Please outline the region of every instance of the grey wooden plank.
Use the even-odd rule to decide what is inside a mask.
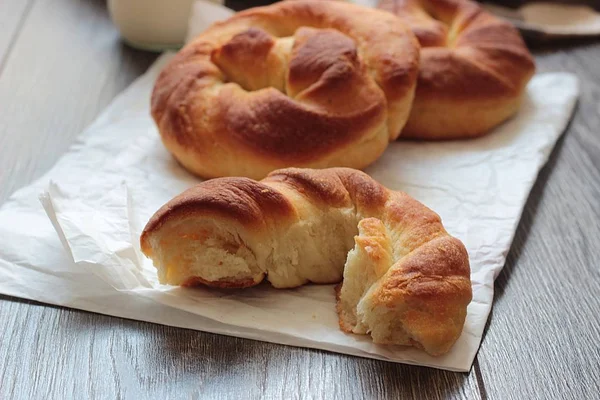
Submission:
[[[577,112],[565,137],[558,145],[536,183],[526,207],[504,269],[496,281],[493,313],[477,359],[489,399],[548,399],[553,398],[590,399],[600,398],[600,212],[600,68],[600,43],[585,41],[574,44],[562,43],[563,49],[539,51],[537,58],[541,71],[565,70],[577,73],[581,80],[582,93]]]
[[[10,51],[23,22],[26,18],[33,0],[5,0],[0,3],[0,74],[1,74],[7,57]]]
[[[1,374],[0,398],[70,398],[204,398],[257,399],[280,398],[290,399],[313,398],[440,399],[454,398],[467,399],[479,398],[479,390],[473,374],[462,374],[396,364],[228,337],[91,314],[72,310],[16,302],[3,302],[0,320],[6,335],[0,344],[0,358],[6,363]]]
[[[75,138],[108,103],[118,93],[147,68],[154,58],[154,54],[134,51],[123,46],[107,15],[105,1],[95,0],[40,0],[35,2],[18,36],[2,72],[0,82],[0,109],[2,113],[0,124],[0,148],[2,152],[0,159],[0,204],[12,192],[45,172],[69,146]]]
[[[3,296],[0,300],[0,398],[237,398],[479,398],[481,390],[474,374],[460,374],[338,355],[331,353],[282,346],[126,320],[21,301]],[[49,168],[75,137],[108,102],[133,79],[146,69],[155,56],[134,51],[119,44],[116,32],[109,22],[103,1],[37,0],[14,44],[0,81],[0,150],[0,203],[15,189],[29,182]]]

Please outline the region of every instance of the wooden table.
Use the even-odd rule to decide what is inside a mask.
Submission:
[[[558,398],[591,399],[600,396],[600,40],[539,46],[534,48],[540,71],[572,71],[581,77],[582,93],[577,111],[564,138],[559,141],[530,196],[505,267],[496,282],[495,302],[482,345],[473,367],[469,374],[453,373],[234,338],[109,317],[0,296],[0,398],[258,398],[445,398],[540,399]],[[105,3],[99,0],[5,0],[0,3],[0,204],[15,190],[46,172],[74,139],[111,100],[151,64],[157,55],[133,50],[121,44],[107,14]]]

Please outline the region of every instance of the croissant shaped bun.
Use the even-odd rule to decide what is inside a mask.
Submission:
[[[184,192],[167,203],[150,219],[141,236],[141,249],[155,263],[161,283],[186,286],[204,285],[221,288],[242,288],[256,285],[266,279],[276,288],[291,288],[310,283],[332,284],[341,282],[337,289],[337,310],[342,331],[371,336],[374,343],[418,346],[433,355],[445,354],[460,336],[472,295],[468,254],[462,242],[447,233],[437,214],[405,193],[389,190],[362,172],[344,167],[319,170],[291,168],[273,172],[261,181],[244,178],[219,178],[206,181]]]

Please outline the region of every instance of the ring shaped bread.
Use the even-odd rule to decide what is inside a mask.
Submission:
[[[389,190],[362,172],[344,167],[319,170],[290,168],[273,172],[260,182],[246,178],[221,178],[205,181],[174,198],[155,213],[141,235],[141,248],[158,269],[159,280],[165,284],[191,286],[202,284],[222,288],[241,288],[257,285],[266,278],[275,288],[293,288],[310,282],[325,284],[343,282],[338,288],[337,308],[341,330],[358,334],[370,334],[375,343],[417,346],[434,355],[446,353],[461,334],[468,305],[472,297],[468,254],[462,242],[447,233],[436,213],[402,192]]]
[[[381,0],[379,8],[390,11],[411,27],[422,47],[418,82],[413,107],[408,121],[402,133],[402,138],[439,139],[467,138],[482,135],[514,114],[519,108],[525,87],[535,70],[534,62],[518,31],[511,24],[496,17],[483,10],[478,4],[469,0]]]
[[[166,147],[187,169],[203,177],[244,176],[258,179],[275,169],[292,166],[322,168],[336,166],[363,168],[378,158],[391,140],[396,139],[407,119],[413,99],[418,71],[419,45],[413,33],[393,15],[383,11],[346,3],[311,1],[291,1],[247,10],[211,27],[183,48],[160,74],[154,88],[151,104],[152,114]]]

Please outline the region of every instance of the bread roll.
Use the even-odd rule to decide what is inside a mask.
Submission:
[[[468,0],[381,0],[379,8],[392,12],[404,23],[408,24],[416,35],[422,47],[416,95],[409,119],[402,133],[402,138],[431,139],[446,139],[467,138],[483,135],[518,111],[526,86],[535,70],[534,61],[516,28],[509,23],[496,17],[485,11],[475,2]]]
[[[165,146],[188,170],[202,177],[243,176],[260,179],[273,170],[288,166],[323,168],[335,166],[364,168],[378,158],[391,140],[396,139],[408,117],[414,93],[418,69],[419,45],[413,33],[395,17],[384,11],[343,3],[302,0],[249,9],[211,27],[182,49],[161,73],[152,93],[151,110]]]
[[[389,190],[360,171],[344,168],[318,170],[293,168],[276,171],[259,182],[246,178],[222,178],[205,181],[176,197],[165,205],[150,219],[141,236],[141,249],[154,261],[161,283],[186,286],[203,285],[222,288],[242,288],[257,285],[266,278],[275,288],[291,288],[310,283],[331,284],[339,282],[337,307],[340,328],[346,332],[371,335],[374,343],[418,346],[434,356],[447,352],[460,335],[472,295],[468,254],[463,244],[446,232],[437,214],[405,193]]]

